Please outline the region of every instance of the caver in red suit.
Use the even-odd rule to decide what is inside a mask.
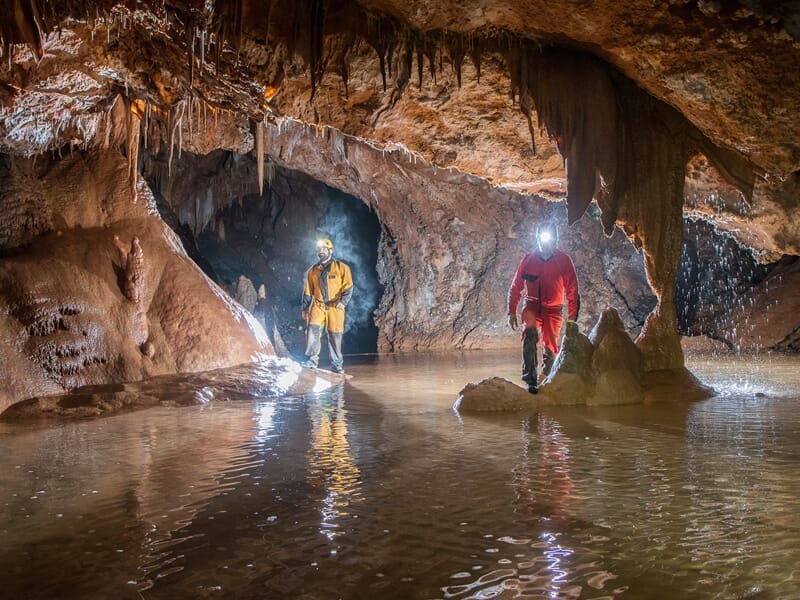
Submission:
[[[577,319],[580,301],[576,271],[571,258],[565,253],[557,249],[557,231],[553,225],[544,225],[537,228],[538,249],[526,255],[519,264],[508,293],[508,317],[510,326],[516,330],[518,305],[524,294],[524,304],[521,317],[523,350],[522,377],[528,385],[528,392],[537,393],[537,345],[540,339],[544,346],[544,360],[545,372],[549,372],[558,350],[558,337],[563,322],[562,311],[565,294],[568,306],[568,317],[573,320]]]

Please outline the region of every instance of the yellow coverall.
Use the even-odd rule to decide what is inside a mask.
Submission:
[[[308,361],[316,365],[318,364],[321,342],[321,329],[326,328],[332,366],[341,368],[343,361],[341,348],[345,319],[345,309],[353,295],[353,283],[350,267],[344,262],[332,259],[325,263],[317,263],[307,271],[301,309],[308,312],[306,356]]]

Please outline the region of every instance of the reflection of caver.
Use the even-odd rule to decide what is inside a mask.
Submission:
[[[317,244],[319,262],[312,266],[307,273],[302,302],[302,315],[307,324],[307,341],[305,354],[307,358],[303,363],[303,367],[314,368],[318,365],[321,343],[322,327],[326,329],[332,369],[338,373],[344,373],[341,347],[345,318],[345,309],[352,296],[353,286],[351,271],[348,265],[340,261],[332,259],[333,243],[328,239],[322,239]]]
[[[544,370],[548,373],[558,352],[558,336],[563,322],[562,311],[564,294],[567,298],[569,319],[576,321],[580,302],[575,268],[569,256],[556,248],[558,239],[556,226],[550,224],[543,224],[537,227],[538,250],[526,255],[519,264],[508,293],[508,324],[514,330],[517,326],[517,308],[524,289],[525,301],[522,313],[522,339],[523,347],[522,378],[527,384],[528,392],[536,393],[538,389],[537,354],[539,340],[544,344]]]

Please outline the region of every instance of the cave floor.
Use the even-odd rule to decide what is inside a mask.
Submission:
[[[518,355],[508,352],[471,352],[456,354],[350,358],[348,381],[321,394],[250,402],[218,402],[179,408],[162,407],[106,418],[51,425],[0,423],[0,591],[8,598],[672,598],[800,597],[800,410],[800,359],[781,357],[748,362],[731,358],[690,360],[688,366],[719,393],[702,402],[589,408],[549,407],[530,414],[457,415],[450,408],[463,384],[492,375],[515,378]]]

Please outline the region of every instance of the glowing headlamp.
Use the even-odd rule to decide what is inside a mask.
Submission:
[[[553,240],[553,236],[552,232],[548,230],[543,230],[545,231],[541,231],[538,235],[538,240],[543,243],[547,243]]]

